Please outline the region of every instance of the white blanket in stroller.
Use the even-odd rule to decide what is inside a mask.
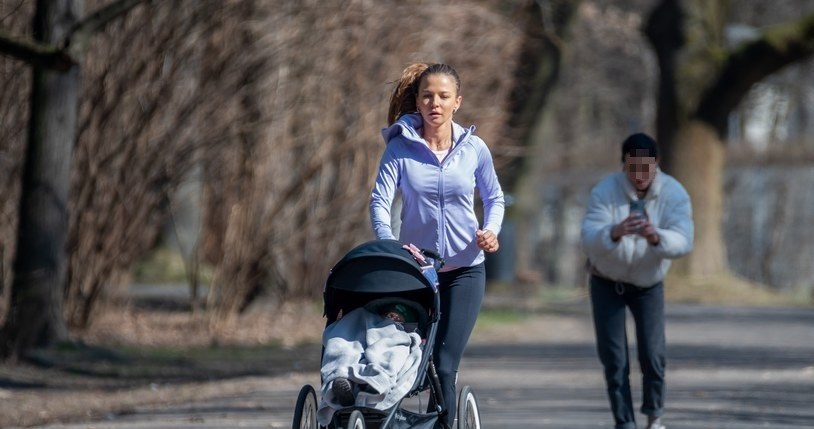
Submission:
[[[321,372],[322,381],[321,398],[316,418],[322,426],[328,426],[335,410],[341,407],[335,399],[331,388],[334,378],[343,377],[357,385],[368,385],[361,389],[355,388],[356,406],[385,410],[393,406],[410,390],[416,379],[422,355],[421,336],[415,332],[406,333],[401,325],[360,307],[350,312],[337,321],[328,326],[323,333],[323,342],[324,348]]]

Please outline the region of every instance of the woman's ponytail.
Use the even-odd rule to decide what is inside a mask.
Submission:
[[[402,75],[398,81],[390,99],[388,114],[387,118],[388,126],[393,124],[398,118],[407,113],[417,112],[416,99],[417,83],[422,73],[430,66],[425,63],[416,63],[409,66],[403,70]]]

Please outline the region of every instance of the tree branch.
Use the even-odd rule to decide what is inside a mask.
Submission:
[[[546,2],[538,0],[534,2],[527,2],[521,10],[523,40],[520,49],[512,92],[509,95],[509,109],[511,113],[506,124],[507,133],[515,138],[521,146],[523,151],[530,150],[534,143],[529,140],[535,124],[540,120],[540,115],[545,109],[550,96],[558,81],[568,31],[579,7],[581,1]],[[510,192],[514,192],[523,173],[523,169],[527,169],[525,158],[515,156],[506,167],[501,167],[501,185]]]
[[[721,135],[725,135],[728,115],[748,92],[752,85],[788,65],[802,60],[814,53],[814,13],[795,21],[766,30],[761,37],[740,47],[729,55],[715,84],[704,95],[695,116],[713,126]]]
[[[85,50],[92,35],[101,30],[109,23],[115,19],[126,14],[137,5],[152,0],[117,0],[103,7],[88,15],[80,21],[76,23],[68,34],[63,42],[62,47],[69,52],[69,55],[74,58],[81,57]]]
[[[58,71],[66,71],[78,62],[87,47],[90,36],[104,28],[111,21],[125,14],[137,5],[152,0],[118,0],[101,8],[87,16],[76,24],[68,34],[59,47],[41,43],[29,38],[20,38],[0,31],[0,54],[6,54],[23,61],[30,65]]]
[[[23,61],[31,65],[59,71],[65,71],[75,64],[74,59],[64,52],[50,45],[41,43],[28,38],[19,38],[0,31],[0,54],[5,54]]]
[[[652,11],[642,29],[655,52],[659,69],[659,76],[657,96],[656,129],[656,140],[659,146],[661,168],[669,172],[672,167],[673,154],[675,147],[675,136],[674,132],[678,127],[678,95],[676,91],[676,80],[677,58],[678,54],[687,41],[683,26],[687,18],[677,0],[663,0]]]

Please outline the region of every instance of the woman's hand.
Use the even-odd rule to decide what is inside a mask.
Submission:
[[[477,240],[477,244],[479,248],[487,252],[492,253],[498,250],[499,244],[497,237],[492,231],[488,230],[478,230],[476,233]]]

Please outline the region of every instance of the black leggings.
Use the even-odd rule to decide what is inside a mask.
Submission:
[[[450,427],[454,421],[457,404],[456,395],[456,385],[458,368],[466,345],[473,329],[482,303],[485,291],[485,274],[484,263],[471,267],[465,267],[446,272],[439,273],[440,315],[434,349],[434,360],[440,381],[444,400],[448,413],[443,419]]]

